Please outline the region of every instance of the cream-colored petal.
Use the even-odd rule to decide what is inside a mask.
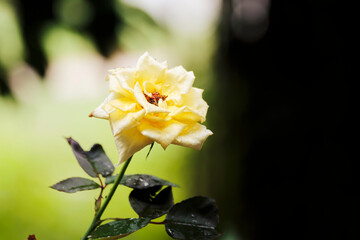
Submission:
[[[108,104],[122,111],[127,112],[132,112],[136,111],[136,103],[126,98],[117,98],[119,99],[110,100]]]
[[[133,90],[126,84],[121,85],[119,79],[119,77],[114,74],[110,74],[106,76],[106,80],[109,81],[109,91],[118,94],[118,96],[122,98],[125,97],[129,98],[133,98]]]
[[[176,121],[170,121],[162,123],[155,123],[147,121],[142,121],[137,127],[140,132],[144,135],[157,142],[165,149],[166,149],[168,145],[172,143],[177,136],[185,129],[186,125]]]
[[[138,131],[136,127],[135,128],[131,128],[124,131],[122,133],[115,136],[115,142],[117,149],[119,153],[119,161],[116,166],[120,164],[125,161],[138,151],[145,147],[153,142],[154,141],[149,138],[145,136],[144,136]]]
[[[188,93],[192,86],[195,79],[195,77],[192,71],[189,72],[185,70],[182,66],[178,66],[168,70],[166,72],[163,85],[161,91],[162,94],[167,95],[169,100],[173,100],[177,102],[179,102],[181,98],[181,95]]]
[[[109,118],[114,137],[115,136],[122,133],[124,131],[128,129],[136,127],[140,122],[141,118],[145,115],[145,110],[143,109],[137,112],[124,112],[119,110],[113,111],[115,112],[110,113]]]
[[[159,82],[163,81],[164,74],[166,69],[167,69],[167,63],[165,62],[161,63],[157,61],[148,54],[148,52],[145,52],[139,59],[137,63],[136,70],[137,68],[136,76],[136,80],[140,82],[141,84],[145,81],[147,81],[151,82],[155,84]]]
[[[115,110],[116,109],[109,105],[108,106],[108,102],[113,100],[115,99],[115,95],[114,93],[110,93],[106,98],[100,105],[100,106],[93,110],[93,112],[88,116],[93,117],[104,119],[109,119],[109,114]]]
[[[201,149],[204,142],[207,138],[209,136],[213,134],[213,133],[204,126],[198,123],[195,124],[187,127],[173,142],[173,144],[176,144],[181,146],[190,147],[199,150]]]
[[[162,100],[163,99],[159,99],[158,105],[160,108],[167,109],[168,107],[167,102]]]
[[[150,104],[146,99],[143,93],[139,83],[137,82],[134,89],[134,94],[136,99],[141,106],[145,109],[145,113],[147,114],[152,113],[169,113],[170,111],[159,107],[153,104]]]
[[[136,69],[134,68],[118,68],[114,69],[108,71],[110,72],[109,78],[113,77],[114,78],[118,81],[122,89],[123,89],[130,93],[133,93],[133,88],[135,85],[135,81]]]
[[[152,114],[148,114],[144,116],[144,120],[146,120],[155,123],[153,124],[157,123],[161,123],[166,122],[172,120],[172,119],[169,115],[168,117],[168,113],[150,113]]]
[[[112,74],[108,74],[105,79],[105,80],[109,82],[109,91],[112,92],[118,92],[122,91],[122,88],[117,78]]]
[[[148,96],[152,96],[152,93],[158,91],[155,86],[155,85],[148,81],[145,81],[143,84],[143,89],[144,93],[148,95]]]
[[[179,121],[182,122],[192,123],[197,122],[201,122],[205,121],[205,119],[203,115],[199,112],[196,110],[189,108],[191,107],[185,106],[179,108],[172,106],[174,107],[169,107],[169,110],[172,112],[168,115],[170,116],[174,119]]]
[[[197,114],[201,115],[202,118],[200,122],[204,122],[206,120],[206,116],[208,108],[209,108],[208,104],[204,101],[202,97],[203,89],[192,87],[188,93],[184,95],[183,96],[182,100],[184,101],[182,102],[183,106],[185,106],[189,107],[192,111],[197,113]]]

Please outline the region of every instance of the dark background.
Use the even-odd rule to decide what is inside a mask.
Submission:
[[[232,25],[234,1],[223,1],[223,10],[219,31],[219,43],[216,62],[217,73],[216,101],[210,104],[217,114],[211,116],[212,129],[216,132],[225,132],[222,138],[211,139],[210,153],[203,158],[211,159],[212,165],[208,178],[211,182],[206,186],[213,197],[219,201],[220,211],[230,221],[223,223],[223,227],[232,222],[236,222],[235,227],[244,239],[355,239],[358,235],[358,204],[359,204],[357,135],[355,131],[355,115],[358,108],[355,104],[356,89],[354,84],[356,77],[355,35],[358,28],[355,23],[356,16],[352,7],[341,1],[278,1],[271,1],[268,18],[268,29],[264,35],[256,39],[252,38],[246,22],[235,27]],[[226,195],[223,191],[224,185],[229,189]]]

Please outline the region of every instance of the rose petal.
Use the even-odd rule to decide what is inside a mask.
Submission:
[[[173,109],[169,115],[170,116],[174,119],[179,121],[182,122],[192,122],[190,123],[199,122],[203,122],[205,119],[203,115],[197,111],[187,106],[184,106],[180,108],[173,107]]]
[[[161,99],[159,99],[158,105],[160,108],[167,109],[168,107],[166,100],[164,101]]]
[[[183,100],[182,104],[185,106],[187,106],[194,112],[200,115],[201,115],[202,118],[200,122],[202,123],[203,122],[206,120],[206,116],[208,108],[209,108],[208,104],[204,101],[202,97],[203,89],[192,87],[188,93],[184,95],[183,96]]]
[[[143,121],[137,127],[142,134],[146,136],[159,143],[165,149],[166,149],[168,145],[172,143],[177,136],[183,131],[186,126],[187,125],[176,121],[172,121],[153,123],[155,122]]]
[[[133,128],[123,131],[122,133],[115,136],[115,142],[117,149],[119,153],[119,161],[116,166],[120,164],[125,161],[138,151],[145,147],[153,142],[154,141],[147,137],[142,135],[137,129],[138,128]]]
[[[109,113],[113,112],[116,109],[111,106],[108,105],[108,102],[114,100],[115,98],[115,93],[110,93],[107,97],[100,105],[100,106],[93,110],[93,112],[88,116],[90,117],[94,117],[104,119],[109,119]]]
[[[195,79],[195,77],[192,71],[189,72],[185,70],[182,66],[178,66],[168,70],[166,72],[163,85],[162,86],[161,93],[165,95],[168,95],[169,100],[173,100],[178,103],[181,99],[181,95],[188,93],[192,86]]]
[[[156,89],[155,85],[148,81],[144,81],[143,85],[143,89],[144,93],[148,95],[149,97],[153,92],[160,91]]]
[[[156,123],[161,123],[169,121],[172,119],[169,115],[168,117],[168,113],[156,113],[152,114],[148,114],[143,118],[155,124]]]
[[[131,94],[133,93],[133,88],[135,85],[135,81],[136,69],[134,68],[116,68],[108,71],[112,74],[107,75],[110,82],[111,83],[115,81],[116,81],[120,84],[121,88],[118,88],[116,84],[110,85],[110,91],[112,91],[112,90],[123,94],[124,90]]]
[[[124,131],[128,129],[136,127],[140,122],[139,122],[141,118],[145,115],[145,110],[143,109],[137,112],[125,112],[118,110],[115,111],[111,113],[109,118],[114,137],[115,136],[122,133]]]
[[[210,130],[206,129],[206,127],[198,123],[188,127],[171,143],[176,144],[181,146],[190,147],[199,150],[201,149],[204,142],[207,138],[209,136],[213,134]]]
[[[141,106],[145,109],[145,113],[147,114],[152,113],[169,113],[170,111],[159,107],[155,105],[148,102],[145,97],[143,93],[139,83],[137,82],[134,89],[134,94],[136,99]]]
[[[132,101],[127,98],[117,98],[119,99],[110,100],[108,104],[122,111],[127,112],[134,112],[136,109],[136,103]]]
[[[164,74],[166,69],[167,69],[167,63],[165,62],[161,63],[157,61],[148,54],[148,52],[145,52],[139,59],[137,63],[136,70],[137,68],[136,76],[136,80],[140,82],[141,84],[145,81],[148,81],[153,83],[154,84],[158,83],[163,81]]]

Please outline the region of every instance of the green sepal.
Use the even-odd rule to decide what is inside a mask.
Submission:
[[[147,159],[149,155],[153,148],[154,144],[154,141],[150,146],[149,150],[146,156],[146,160]]]

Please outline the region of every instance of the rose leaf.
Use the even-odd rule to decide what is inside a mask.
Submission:
[[[179,186],[175,184],[170,182],[156,177],[151,175],[143,174],[135,174],[133,175],[125,175],[122,179],[120,183],[121,184],[134,189],[145,189],[150,188],[156,186],[168,186],[177,187]],[[114,183],[118,175],[114,175],[106,178],[106,184],[110,184]]]
[[[56,190],[69,193],[73,193],[79,191],[90,190],[100,188],[100,185],[93,181],[92,180],[79,177],[74,177],[59,181],[61,182],[55,184],[52,186],[50,187]]]
[[[161,191],[157,194],[152,192],[147,189],[142,190],[138,189],[134,189],[129,196],[129,201],[131,206],[136,213],[141,217],[145,217],[153,219],[160,217],[167,213],[174,204],[173,196],[172,191],[172,187],[167,187]]]
[[[215,239],[220,236],[216,229],[219,221],[218,218],[218,210],[214,200],[210,199],[211,198],[197,196],[197,197],[190,198],[179,203],[174,205],[170,210],[166,217],[165,221],[165,225],[166,231],[168,235],[175,239],[188,239],[205,240]]]
[[[79,164],[82,168],[89,176],[93,177],[97,177],[98,174],[100,174],[104,177],[107,177],[113,174],[114,166],[105,153],[101,145],[97,144],[93,145],[90,151],[84,151],[78,142],[71,138],[66,138],[71,147],[76,158]]]
[[[106,177],[111,176],[114,171],[114,166],[110,160],[107,156],[102,147],[100,144],[94,144],[90,151],[86,152],[85,152],[88,157],[89,161],[92,163],[96,171],[102,175],[104,177]]]
[[[122,238],[144,227],[149,223],[150,219],[148,218],[132,218],[128,219],[122,219],[110,222],[106,224],[102,225],[97,228],[90,234],[89,239],[93,240],[102,239],[117,239]]]

